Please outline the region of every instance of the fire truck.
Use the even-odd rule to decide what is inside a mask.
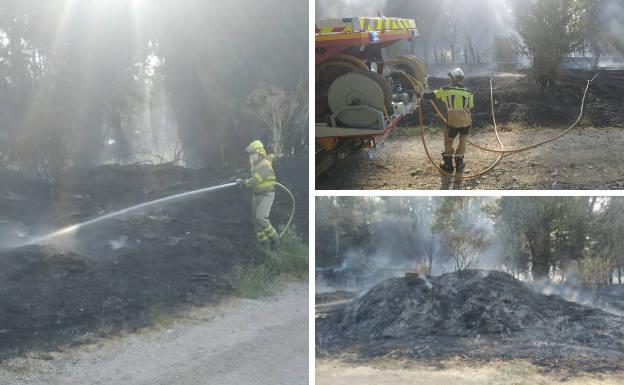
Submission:
[[[323,20],[316,23],[315,40],[315,65],[316,87],[315,142],[316,176],[323,174],[341,159],[364,149],[369,159],[373,158],[384,148],[384,141],[401,120],[418,108],[419,96],[427,86],[427,68],[414,56],[408,55],[389,58],[384,49],[401,42],[410,42],[419,35],[415,20],[387,17],[355,17]]]

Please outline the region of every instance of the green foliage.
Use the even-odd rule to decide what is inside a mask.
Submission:
[[[283,235],[278,250],[269,250],[263,247],[258,250],[259,261],[254,261],[249,267],[239,267],[235,269],[232,276],[232,280],[237,292],[241,297],[250,298],[258,298],[271,294],[281,280],[296,279],[298,280],[307,279],[308,269],[308,246],[296,234],[294,230],[290,229]]]
[[[370,224],[377,220],[382,211],[383,202],[379,198],[373,197],[318,197],[316,209],[317,213],[316,230],[316,255],[317,265],[321,267],[336,266],[342,262],[343,254],[352,247],[359,245],[365,248],[373,235],[373,230]]]
[[[523,39],[528,53],[533,57],[534,71],[538,77],[557,78],[561,62],[565,56],[583,47],[585,36],[585,25],[583,17],[584,9],[582,0],[518,0],[513,2],[517,19],[517,31]]]
[[[238,267],[234,272],[233,277],[237,294],[242,297],[254,299],[269,295],[271,294],[274,287],[274,275],[268,266],[262,264],[257,266],[253,266],[248,268]]]
[[[434,222],[431,226],[433,233],[439,234],[454,262],[455,270],[460,272],[470,268],[476,262],[481,251],[488,245],[487,232],[479,222],[481,213],[480,205],[481,203],[479,199],[466,197],[444,197],[440,205],[436,210]]]
[[[380,255],[400,262],[413,261],[415,266],[427,261],[430,267],[435,261],[446,267],[449,257],[455,268],[460,270],[470,267],[478,259],[494,268],[500,268],[513,274],[536,279],[575,278],[576,267],[588,258],[606,258],[614,263],[609,269],[621,276],[624,260],[624,197],[507,197],[497,198],[457,197],[376,197],[318,197],[316,203],[316,255],[317,267],[340,267],[346,262],[355,270],[372,265],[370,261]]]
[[[268,250],[269,259],[265,262],[276,275],[289,276],[300,279],[307,278],[309,266],[308,251],[308,245],[299,238],[295,231],[291,227],[284,235],[281,239],[279,248],[276,250]]]
[[[531,266],[531,270],[535,278],[547,278],[550,274],[551,267],[559,265],[562,259],[561,254],[566,253],[565,260],[576,259],[583,246],[572,243],[584,239],[583,233],[585,229],[581,224],[585,223],[584,212],[579,213],[580,207],[589,199],[583,198],[579,199],[552,197],[536,198],[529,200],[512,197],[504,197],[498,201],[496,207],[488,209],[488,213],[496,220],[498,235],[509,244],[508,264],[517,266]],[[571,237],[570,231],[577,231],[579,238]]]

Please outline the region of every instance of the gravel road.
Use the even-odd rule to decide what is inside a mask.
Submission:
[[[198,384],[239,385],[289,385],[308,384],[308,286],[304,284],[288,284],[274,297],[258,300],[233,299],[216,307],[201,308],[170,319],[165,317],[158,327],[141,332],[98,341],[92,344],[53,353],[39,353],[0,363],[0,384],[15,385],[37,384],[54,385],[106,385],[110,384],[147,385],[194,385]]]

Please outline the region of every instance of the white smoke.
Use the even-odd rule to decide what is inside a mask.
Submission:
[[[28,228],[23,224],[10,221],[6,220],[0,220],[0,248],[11,248],[27,239],[30,235]]]
[[[316,20],[332,18],[375,16],[386,7],[387,0],[316,0],[316,4],[315,8],[316,14]]]
[[[616,307],[610,300],[604,298],[604,290],[602,290],[602,294],[595,302],[590,289],[584,288],[563,283],[556,283],[545,281],[541,282],[530,282],[526,284],[533,290],[544,295],[553,295],[558,296],[570,302],[574,302],[583,305],[600,309],[619,316],[624,316],[624,312],[621,308],[622,306],[620,300],[620,308]]]
[[[118,239],[114,239],[109,241],[110,247],[111,245],[112,250],[118,250],[127,246],[128,241],[128,237],[124,235],[121,235]]]

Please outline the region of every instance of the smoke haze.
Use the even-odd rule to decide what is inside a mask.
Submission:
[[[315,11],[316,9],[316,19],[351,17],[360,16],[375,16],[386,7],[387,1],[385,0],[372,0],[368,1],[362,0],[342,0],[338,1],[328,0],[316,0]]]

